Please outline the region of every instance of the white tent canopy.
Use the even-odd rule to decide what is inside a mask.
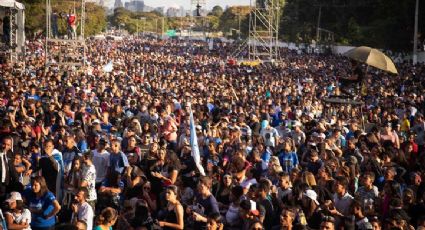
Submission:
[[[12,8],[20,10],[24,10],[25,8],[24,4],[17,2],[14,0],[1,0],[0,3],[0,7]]]
[[[16,16],[16,21],[12,23],[17,25],[16,30],[16,43],[17,47],[16,51],[19,53],[23,52],[25,44],[25,8],[24,4],[18,2],[14,0],[0,0],[0,17],[3,18],[7,9],[12,9],[17,11]]]

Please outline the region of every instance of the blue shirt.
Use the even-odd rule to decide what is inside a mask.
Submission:
[[[53,203],[56,199],[55,195],[49,191],[45,193],[42,197],[38,198],[36,196],[34,192],[27,190],[32,190],[30,189],[31,188],[27,189],[26,197],[28,204],[29,208],[32,208],[38,210],[42,210],[42,213],[38,214],[32,212],[32,216],[31,227],[44,228],[51,227],[55,225],[56,223],[56,217],[54,216],[48,219],[44,218],[53,211],[54,207]]]
[[[130,165],[126,156],[123,152],[121,152],[117,154],[113,153],[110,154],[110,168],[121,174],[122,172],[123,174],[124,169]]]
[[[281,152],[279,156],[279,160],[283,170],[288,173],[299,164],[298,157],[296,153],[294,152],[287,153],[283,152]]]

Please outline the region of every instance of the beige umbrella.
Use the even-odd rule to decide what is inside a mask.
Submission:
[[[357,61],[365,63],[369,65],[377,68],[394,74],[398,74],[397,70],[393,62],[390,58],[380,51],[376,49],[364,46],[354,48],[344,53],[344,56],[346,56]]]

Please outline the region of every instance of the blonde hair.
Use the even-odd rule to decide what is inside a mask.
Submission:
[[[309,185],[310,187],[315,186],[317,185],[315,177],[313,173],[309,172],[304,172],[302,176],[303,181]]]

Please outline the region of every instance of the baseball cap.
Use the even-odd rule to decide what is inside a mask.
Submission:
[[[8,199],[5,201],[9,203],[9,202],[22,201],[22,197],[20,193],[18,192],[11,192]]]
[[[320,205],[317,199],[318,195],[317,194],[314,190],[309,189],[307,190],[302,194],[305,196],[309,198],[314,201],[316,201],[314,202],[318,205]]]

